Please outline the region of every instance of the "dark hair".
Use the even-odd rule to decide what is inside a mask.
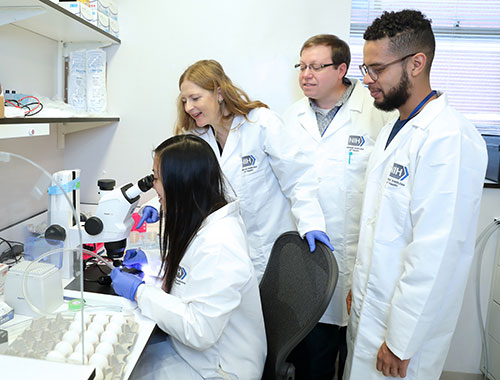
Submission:
[[[224,194],[224,184],[223,175],[217,159],[212,149],[206,141],[194,135],[179,135],[167,139],[155,149],[155,160],[157,160],[160,173],[155,173],[161,180],[161,184],[164,190],[164,201],[166,206],[162,213],[165,217],[161,218],[160,231],[162,266],[160,271],[165,268],[162,287],[166,292],[170,292],[177,274],[179,264],[185,253],[187,248],[207,216],[228,203]]]
[[[366,41],[370,41],[382,39],[388,37],[390,41],[389,45],[392,52],[398,53],[403,56],[409,54],[420,52],[426,53],[427,59],[426,70],[429,74],[435,51],[435,40],[431,25],[431,20],[426,18],[420,11],[406,9],[398,12],[389,12],[385,11],[382,15],[373,21],[371,25],[367,28],[363,36]]]
[[[340,64],[345,63],[346,65],[346,74],[349,67],[351,59],[350,49],[347,43],[336,36],[331,34],[320,34],[312,37],[307,40],[303,45],[299,53],[302,54],[303,50],[320,45],[330,47],[331,51],[331,55],[332,61],[337,68]]]

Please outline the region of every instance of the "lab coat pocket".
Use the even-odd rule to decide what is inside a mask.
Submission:
[[[253,167],[249,170],[242,169],[242,194],[241,198],[244,203],[244,210],[254,214],[261,210],[264,204],[266,204],[271,196],[270,185],[271,176],[274,177],[269,165],[264,160],[259,166]]]
[[[409,200],[403,188],[393,188],[389,186],[385,190],[382,196],[378,209],[377,222],[375,230],[374,240],[380,242],[393,242],[402,237],[404,233],[405,219],[407,217],[409,208]]]

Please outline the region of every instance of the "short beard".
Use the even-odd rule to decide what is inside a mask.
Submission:
[[[409,79],[407,73],[403,69],[403,73],[397,87],[390,89],[388,93],[384,97],[382,101],[378,103],[379,102],[374,101],[374,106],[379,109],[383,111],[391,111],[399,108],[406,103],[410,96],[410,84]]]

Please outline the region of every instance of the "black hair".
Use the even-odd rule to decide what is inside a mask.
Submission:
[[[398,12],[393,11],[389,12],[385,11],[380,17],[376,18],[366,30],[363,37],[366,41],[372,41],[381,39],[388,37],[390,41],[390,47],[391,51],[402,55],[402,56],[419,52],[425,53],[427,57],[426,71],[430,73],[430,68],[434,57],[435,47],[435,40],[431,25],[432,20],[428,19],[420,11],[406,9]]]
[[[161,185],[164,190],[164,202],[166,206],[162,213],[160,225],[160,234],[162,265],[161,271],[165,268],[162,287],[166,292],[170,292],[176,277],[180,261],[183,257],[189,244],[208,215],[227,204],[225,192],[223,175],[217,159],[210,145],[202,139],[193,135],[179,135],[170,138],[161,143],[154,151],[160,173],[154,173],[161,181]]]

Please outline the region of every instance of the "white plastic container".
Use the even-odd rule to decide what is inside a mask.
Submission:
[[[34,316],[39,315],[28,304],[25,299],[23,292],[23,277],[28,268],[26,283],[26,292],[30,302],[43,313],[51,313],[63,304],[63,293],[62,282],[59,271],[54,265],[47,263],[23,261],[9,269],[7,274],[5,286],[5,302],[14,309],[15,314],[19,314],[29,316]]]

